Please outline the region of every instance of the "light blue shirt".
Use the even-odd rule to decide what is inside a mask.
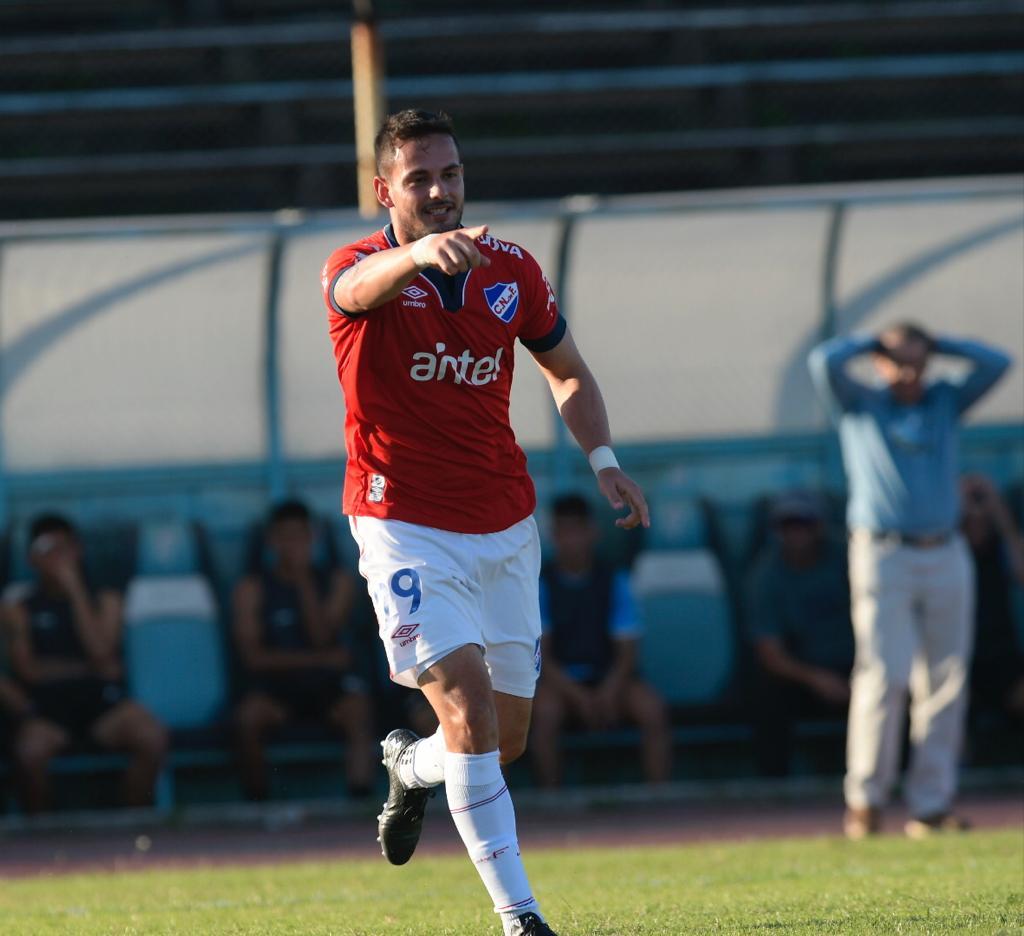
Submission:
[[[1011,364],[1009,355],[979,342],[945,338],[936,340],[935,352],[965,358],[974,365],[962,380],[939,380],[928,384],[922,398],[912,406],[899,403],[888,388],[867,386],[851,377],[845,367],[855,356],[875,349],[875,337],[836,337],[812,349],[807,362],[816,385],[838,427],[849,490],[847,526],[879,532],[890,531],[922,536],[948,533],[956,527],[959,515],[959,490],[958,426],[961,416],[997,382]]]

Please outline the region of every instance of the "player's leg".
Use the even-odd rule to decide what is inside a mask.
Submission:
[[[914,576],[908,551],[903,547],[873,541],[870,536],[854,535],[850,545],[850,575],[853,626],[856,645],[856,659],[852,678],[847,747],[847,771],[843,787],[848,811],[847,833],[854,839],[875,830],[877,812],[888,800],[898,769],[903,716],[916,639],[914,631]]]
[[[561,739],[568,713],[566,704],[558,690],[541,682],[535,694],[532,716],[532,731],[530,737],[531,756],[537,782],[541,787],[554,788],[561,782]]]
[[[354,796],[365,796],[372,789],[374,773],[377,768],[376,741],[374,734],[373,712],[369,696],[364,691],[350,691],[335,700],[328,710],[328,722],[336,730],[343,735],[346,741],[346,777],[350,794]]]
[[[480,655],[480,589],[475,580],[475,559],[470,546],[462,535],[395,521],[359,517],[350,519],[350,527],[360,552],[359,569],[368,584],[392,681],[415,689],[434,664],[471,646]],[[393,864],[402,864],[410,859],[418,842],[430,789],[443,781],[446,746],[443,730],[439,728],[423,740],[407,729],[395,729],[382,741],[383,761],[389,777],[389,793],[377,823],[383,855]]]
[[[243,790],[248,799],[256,801],[265,800],[269,794],[269,783],[264,748],[264,740],[268,731],[286,724],[287,712],[281,704],[267,693],[254,690],[246,694],[236,707],[233,717],[235,739],[239,760]]]
[[[540,910],[531,890],[519,851],[514,808],[500,765],[499,739],[504,738],[509,757],[522,752],[529,726],[531,699],[492,692],[491,679],[479,647],[466,646],[438,662],[421,678],[421,687],[438,716],[447,746],[444,765],[446,795],[454,823],[508,933],[514,932],[520,918]]]
[[[169,746],[168,734],[165,728],[146,708],[131,700],[124,700],[116,704],[97,719],[91,729],[92,738],[102,747],[126,752],[130,759],[123,778],[123,799],[127,806],[144,806],[153,804],[157,779]]]
[[[481,572],[483,591],[483,636],[497,722],[497,748],[484,754],[467,755],[466,775],[455,774],[450,753],[445,766],[446,793],[456,826],[501,918],[506,934],[552,934],[541,916],[528,882],[519,849],[514,806],[499,765],[516,759],[524,751],[531,721],[532,701],[541,667],[538,584],[540,564],[539,536],[532,517],[505,531],[483,537],[475,549]]]
[[[956,791],[957,770],[966,712],[968,667],[972,639],[974,583],[971,561],[963,542],[956,540],[921,558],[927,563],[927,579],[919,623],[920,633],[919,651],[912,676],[910,722],[911,760],[906,779],[906,799],[911,816],[920,822],[908,824],[908,833],[926,833],[932,825],[939,826],[950,814]]]
[[[646,683],[638,679],[631,679],[627,685],[623,698],[623,707],[627,716],[641,731],[644,774],[649,783],[666,783],[671,776],[672,737],[667,708],[661,697]]]
[[[22,807],[27,814],[41,813],[51,807],[52,791],[48,769],[50,760],[69,744],[70,737],[65,729],[53,721],[39,717],[30,717],[21,723],[15,732],[11,748]]]

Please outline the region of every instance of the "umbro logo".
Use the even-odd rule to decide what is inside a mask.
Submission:
[[[414,641],[419,639],[421,635],[416,632],[421,624],[417,623],[400,625],[391,635],[393,639],[398,641],[400,647],[405,647]]]
[[[402,291],[402,306],[407,308],[412,307],[423,309],[427,308],[427,304],[424,300],[428,295],[427,291],[412,283]]]

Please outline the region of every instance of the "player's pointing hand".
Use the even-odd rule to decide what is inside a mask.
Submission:
[[[414,243],[410,255],[420,268],[433,267],[448,275],[453,275],[478,267],[490,265],[490,260],[481,253],[476,243],[477,239],[487,234],[488,225],[480,225],[470,228],[463,228],[452,231],[427,235]]]

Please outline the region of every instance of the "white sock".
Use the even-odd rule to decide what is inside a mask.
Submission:
[[[444,771],[448,804],[456,827],[477,870],[494,903],[495,912],[500,913],[506,931],[511,920],[528,911],[539,913],[537,902],[533,896],[520,855],[517,837],[514,807],[500,768],[498,751],[478,755],[447,752],[445,756]]]
[[[411,750],[404,753],[399,763],[399,776],[407,788],[422,788],[435,786],[444,781],[444,760],[446,752],[445,743],[441,727],[433,735],[419,740],[411,746]]]

